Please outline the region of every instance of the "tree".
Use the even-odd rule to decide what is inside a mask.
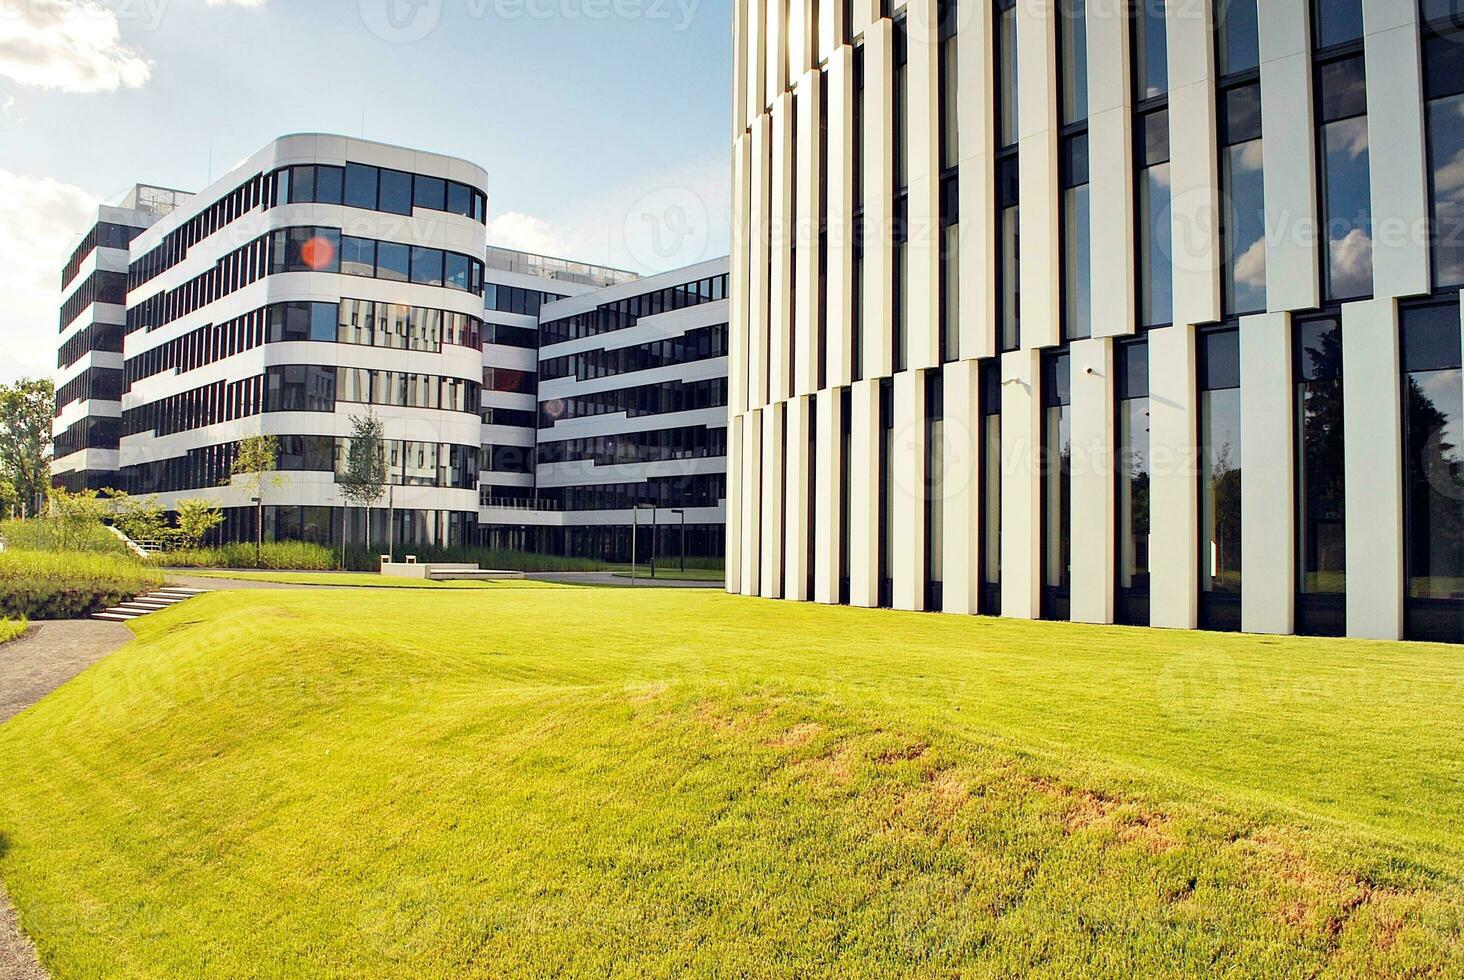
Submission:
[[[259,564],[263,538],[263,512],[265,491],[281,486],[284,479],[276,472],[278,456],[278,439],[275,435],[259,434],[246,437],[240,441],[236,457],[231,469],[233,482],[247,491],[256,506],[256,564]]]
[[[364,507],[366,512],[366,548],[370,550],[371,508],[385,495],[388,475],[385,459],[384,425],[369,408],[365,415],[351,417],[352,434],[349,439],[344,472],[337,476],[337,484],[347,503]]]
[[[61,551],[84,550],[84,545],[90,540],[92,530],[101,528],[102,520],[110,505],[100,498],[96,490],[86,490],[74,493],[61,488],[52,488],[48,495],[49,506],[48,517],[55,527],[55,538]]]
[[[166,544],[170,531],[164,509],[154,498],[134,498],[124,492],[108,491],[114,506],[113,524],[138,546],[152,545],[159,546]]]
[[[0,476],[10,483],[24,513],[36,510],[49,489],[55,393],[53,382],[43,379],[23,379],[13,385],[0,385]]]
[[[19,516],[20,512],[20,500],[13,483],[8,476],[0,474],[0,519]]]
[[[216,501],[200,498],[190,498],[179,501],[177,508],[177,523],[176,536],[180,547],[184,549],[196,549],[208,533],[219,526],[224,520],[220,506]]]

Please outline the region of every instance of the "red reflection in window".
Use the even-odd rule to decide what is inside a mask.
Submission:
[[[309,239],[302,244],[300,250],[301,261],[310,269],[319,271],[327,269],[332,266],[335,256],[335,247],[327,238],[316,236]]]

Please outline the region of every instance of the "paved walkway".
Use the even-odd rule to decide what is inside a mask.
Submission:
[[[0,646],[0,725],[132,639],[132,633],[119,623],[84,620],[37,623],[20,639]],[[22,980],[44,980],[48,976],[38,963],[33,946],[20,928],[14,909],[0,885],[0,977]]]
[[[0,723],[6,721],[132,639],[132,633],[121,624],[87,620],[35,623],[23,638],[0,646]]]
[[[644,574],[638,574],[633,583],[628,574],[622,574],[605,571],[595,572],[571,572],[527,573],[527,579],[570,584],[612,586],[646,588],[723,588],[723,581],[691,581],[662,578],[650,579]]]

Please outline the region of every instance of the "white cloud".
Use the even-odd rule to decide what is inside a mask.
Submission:
[[[1264,236],[1256,239],[1250,246],[1235,262],[1235,276],[1237,283],[1254,288],[1263,288],[1266,284],[1266,252]]]
[[[96,93],[143,86],[151,76],[151,63],[141,50],[122,43],[122,23],[146,31],[157,30],[171,0],[24,0],[18,3],[0,2],[0,75],[23,85],[75,93]],[[263,7],[269,0],[205,0],[207,6]]]
[[[150,66],[141,52],[122,44],[117,13],[91,0],[33,0],[0,8],[0,75],[24,85],[82,93],[99,92],[142,86],[150,76]]]
[[[0,169],[0,296],[6,297],[6,340],[0,348],[0,381],[10,381],[22,376],[53,376],[55,372],[61,271],[77,242],[95,220],[98,200],[83,189],[51,179],[19,175]]]
[[[726,255],[730,244],[730,176],[724,156],[693,160],[637,181],[629,182],[602,198],[555,222],[520,212],[507,212],[489,220],[488,237],[491,244],[646,273],[664,271]]]
[[[564,257],[562,253],[568,246],[547,221],[519,212],[507,212],[489,220],[487,237],[490,243],[515,250]]]
[[[1352,228],[1345,236],[1329,243],[1332,275],[1332,289],[1334,294],[1344,296],[1364,295],[1371,293],[1373,288],[1372,267],[1373,244],[1368,234],[1359,228]]]

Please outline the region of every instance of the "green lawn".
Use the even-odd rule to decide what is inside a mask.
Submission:
[[[292,585],[309,585],[364,588],[431,589],[550,589],[565,587],[558,584],[524,579],[508,579],[493,581],[430,581],[422,579],[398,578],[369,573],[222,571],[189,572],[188,576],[193,577],[265,582]]]
[[[769,603],[709,591],[572,589],[473,596],[450,592],[244,591],[213,593],[136,622],[137,641],[0,729],[0,874],[54,976],[303,976],[710,975],[1464,976],[1464,649],[1438,646],[1230,637],[953,618]]]

